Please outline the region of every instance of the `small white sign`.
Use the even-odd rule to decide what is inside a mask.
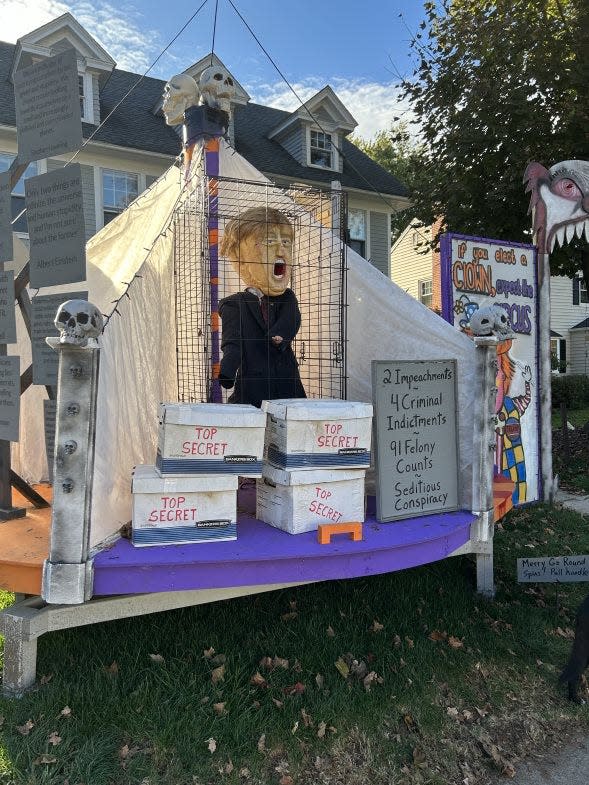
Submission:
[[[518,582],[547,582],[556,583],[589,581],[589,555],[572,555],[568,556],[536,557],[517,558],[517,574]]]

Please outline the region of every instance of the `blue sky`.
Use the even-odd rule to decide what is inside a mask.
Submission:
[[[328,83],[332,86],[359,123],[358,133],[369,139],[379,130],[388,128],[394,116],[403,111],[395,86],[398,73],[409,74],[413,71],[408,41],[423,17],[422,0],[369,0],[363,3],[345,0],[293,0],[289,3],[266,0],[233,0],[235,5],[298,94],[305,100]],[[198,8],[203,0],[177,0],[173,4],[155,0],[115,4],[101,0],[66,2],[59,0],[0,0],[0,10],[3,21],[0,38],[14,42],[19,36],[69,10],[109,52],[121,68],[143,73]],[[250,93],[253,100],[286,109],[294,109],[299,103],[230,5],[229,0],[218,0],[215,52]],[[211,50],[215,0],[209,1],[149,74],[165,79],[183,70]]]

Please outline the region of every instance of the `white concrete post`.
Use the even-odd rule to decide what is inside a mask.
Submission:
[[[59,353],[58,386],[54,461],[54,485],[49,558],[45,562],[43,572],[42,597],[49,604],[79,604],[90,598],[92,589],[92,564],[88,560],[90,521],[95,440],[96,408],[99,362],[99,347],[59,343],[60,339],[48,339],[48,343]]]
[[[477,557],[477,591],[486,596],[493,597],[495,592],[493,576],[493,554],[492,545],[494,530],[493,468],[495,441],[495,415],[497,363],[496,351],[498,340],[495,336],[473,338],[476,349],[475,358],[475,399],[479,404],[475,410],[475,420],[473,454],[473,483],[472,488],[473,510],[480,518],[472,528],[471,537]]]

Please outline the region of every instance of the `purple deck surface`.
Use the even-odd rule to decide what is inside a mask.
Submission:
[[[367,518],[363,526],[363,541],[354,543],[348,536],[336,535],[328,546],[318,544],[316,531],[293,535],[256,520],[252,513],[253,493],[241,491],[239,496],[238,539],[234,541],[135,548],[127,539],[120,539],[112,547],[101,552],[94,558],[94,596],[203,589],[351,578],[395,571],[428,563],[442,559],[469,540],[471,524],[477,519],[472,513],[463,511],[424,516],[386,523],[377,523],[374,513],[374,498],[369,498]]]

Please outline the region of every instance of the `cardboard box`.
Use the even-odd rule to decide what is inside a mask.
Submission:
[[[372,414],[373,408],[371,404],[330,399],[286,399],[263,402],[262,408],[268,415],[265,442],[265,459],[276,467],[290,469],[319,468],[369,468],[371,458]]]
[[[234,474],[246,477],[261,477],[266,416],[260,409],[250,405],[226,404],[196,404],[162,403],[159,412],[159,435],[156,465],[162,476],[192,474]]]
[[[135,467],[132,480],[133,505],[132,522],[132,544],[138,546],[206,542],[237,539],[237,495],[238,477],[234,475],[198,475],[179,477],[161,477],[153,465],[140,465]]]
[[[354,521],[363,522],[365,518],[364,470],[356,469],[287,471],[268,465],[264,465],[264,478],[256,481],[256,518],[292,534],[316,530],[321,523],[340,523]]]

